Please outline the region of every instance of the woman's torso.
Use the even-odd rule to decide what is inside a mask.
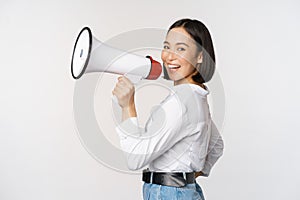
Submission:
[[[193,84],[182,84],[180,85],[174,86],[172,94],[167,97],[165,101],[169,101],[173,98],[176,98],[185,111],[182,117],[181,127],[179,130],[181,134],[188,135],[182,139],[161,155],[150,163],[149,164],[149,170],[159,172],[157,171],[172,172],[178,171],[182,172],[201,171],[205,163],[210,135],[211,120],[209,106],[207,100],[208,91],[197,85]]]

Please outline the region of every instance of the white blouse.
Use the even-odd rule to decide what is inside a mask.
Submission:
[[[157,106],[153,108],[150,116],[144,128],[139,127],[137,117],[132,117],[127,119],[117,126],[116,130],[120,138],[121,147],[126,156],[128,168],[132,170],[136,170],[144,167],[148,165],[150,171],[163,172],[189,172],[202,171],[207,177],[213,166],[223,153],[223,141],[220,134],[211,118],[207,97],[209,90],[206,90],[199,86],[194,84],[181,84],[173,87],[172,91],[168,97]]]

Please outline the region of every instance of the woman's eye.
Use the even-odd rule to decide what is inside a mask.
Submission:
[[[163,49],[169,49],[169,48],[166,44],[165,46],[164,44]]]
[[[185,48],[179,47],[181,48],[176,49],[179,51],[185,51]]]

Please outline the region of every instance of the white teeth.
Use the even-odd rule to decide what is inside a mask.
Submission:
[[[168,65],[169,68],[178,68],[180,66],[174,65]]]

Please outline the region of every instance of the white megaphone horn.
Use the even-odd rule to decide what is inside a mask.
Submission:
[[[71,72],[74,79],[79,79],[83,74],[93,72],[106,72],[118,74],[130,74],[134,75],[139,76],[144,79],[156,79],[160,76],[162,71],[162,67],[160,63],[154,60],[149,56],[145,57],[123,51],[109,46],[101,42],[94,37],[93,36],[91,31],[89,27],[84,27],[80,32],[76,40],[73,51],[71,65]]]

